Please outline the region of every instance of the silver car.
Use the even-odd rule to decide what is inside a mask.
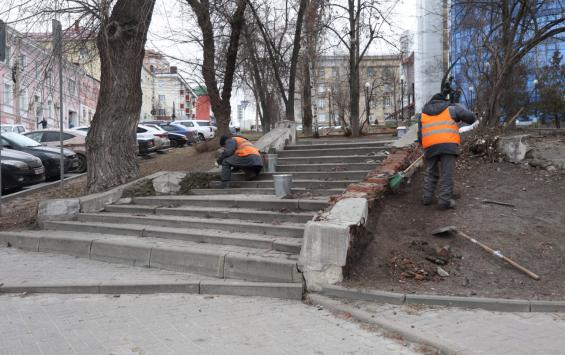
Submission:
[[[161,128],[158,128],[145,125],[139,124],[137,128],[137,133],[150,133],[154,135],[156,148],[157,152],[162,152],[170,148],[170,141],[168,137],[168,132]]]

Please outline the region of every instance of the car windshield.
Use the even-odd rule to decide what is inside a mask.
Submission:
[[[3,126],[2,128],[2,132],[11,132],[13,131],[13,127],[11,126]]]
[[[18,146],[25,147],[32,147],[41,146],[41,144],[36,141],[32,139],[17,133],[9,132],[5,132],[2,136],[8,141]]]
[[[210,126],[210,122],[204,121],[197,121],[197,124],[200,126]]]

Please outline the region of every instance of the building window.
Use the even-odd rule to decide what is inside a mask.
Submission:
[[[318,88],[318,93],[325,93],[326,89],[324,84],[320,84]]]
[[[53,118],[53,107],[51,99],[50,101],[49,99],[47,103],[48,109],[48,118],[51,119]]]
[[[5,49],[5,62],[8,67],[10,64],[10,47],[7,46]]]
[[[184,104],[182,102],[180,105],[181,110],[182,109],[184,108]]]
[[[159,95],[159,102],[164,103],[165,103],[166,99],[166,96],[164,95]]]
[[[12,83],[9,81],[4,83],[4,98],[3,102],[4,106],[11,107],[13,106],[13,87]]]
[[[383,99],[383,105],[388,107],[391,106],[391,97],[389,96],[384,96]]]
[[[321,113],[318,115],[318,119],[320,123],[328,121],[327,120],[327,115],[325,113]]]
[[[376,74],[376,70],[375,67],[368,67],[367,70],[367,75],[369,76],[373,76]]]
[[[28,108],[28,98],[27,93],[26,91],[22,91],[21,95],[19,97],[19,109],[21,114],[27,114]]]
[[[318,75],[323,77],[324,75],[325,77],[325,68],[320,68],[318,72]]]
[[[19,66],[20,71],[24,71],[27,64],[27,60],[26,56],[22,54],[22,55],[19,56],[18,66]]]
[[[317,100],[317,107],[320,108],[324,108],[325,106],[325,104],[326,100],[322,98],[321,98]]]
[[[184,94],[184,90],[180,90],[180,95],[183,96]]]
[[[332,69],[332,75],[333,77],[337,77],[339,74],[339,68],[335,67],[333,68]]]
[[[69,95],[74,96],[76,91],[76,82],[74,80],[70,80],[69,79],[68,84]]]

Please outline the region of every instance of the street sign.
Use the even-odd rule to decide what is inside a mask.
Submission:
[[[1,19],[0,21],[0,61],[4,61],[6,56],[6,25]]]

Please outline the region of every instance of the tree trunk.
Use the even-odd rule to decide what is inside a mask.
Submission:
[[[303,131],[306,136],[312,136],[312,119],[313,121],[312,112],[312,97],[311,93],[310,62],[307,55],[304,57],[303,80]]]
[[[352,134],[353,137],[359,137],[360,134],[359,129],[359,73],[358,68],[359,52],[358,19],[355,15],[355,0],[349,0],[349,8],[350,38],[349,59],[350,79],[349,77],[350,99],[350,118]]]
[[[230,101],[234,75],[237,63],[237,55],[239,47],[240,37],[245,21],[244,15],[247,2],[246,0],[238,0],[236,9],[230,20],[231,31],[226,56],[223,85],[221,95],[218,88],[218,84],[216,78],[216,67],[215,63],[216,57],[215,35],[210,12],[210,5],[208,1],[186,0],[196,15],[202,34],[203,56],[203,61],[202,72],[218,127],[218,136],[231,136],[229,129],[229,125],[231,113],[231,108]]]
[[[299,54],[301,46],[301,36],[304,17],[308,1],[306,0],[300,0],[299,8],[297,15],[295,33],[289,73],[289,80],[288,99],[286,109],[286,119],[290,121],[295,121],[295,97],[295,93],[296,71],[297,70]]]
[[[87,138],[87,160],[88,164],[87,183],[88,190],[93,194],[124,183],[139,176],[139,168],[136,161],[137,151],[136,131],[142,103],[141,74],[145,45],[155,0],[118,0],[107,23],[103,24],[97,37],[97,42],[101,63],[101,79],[99,96],[96,111]]]

